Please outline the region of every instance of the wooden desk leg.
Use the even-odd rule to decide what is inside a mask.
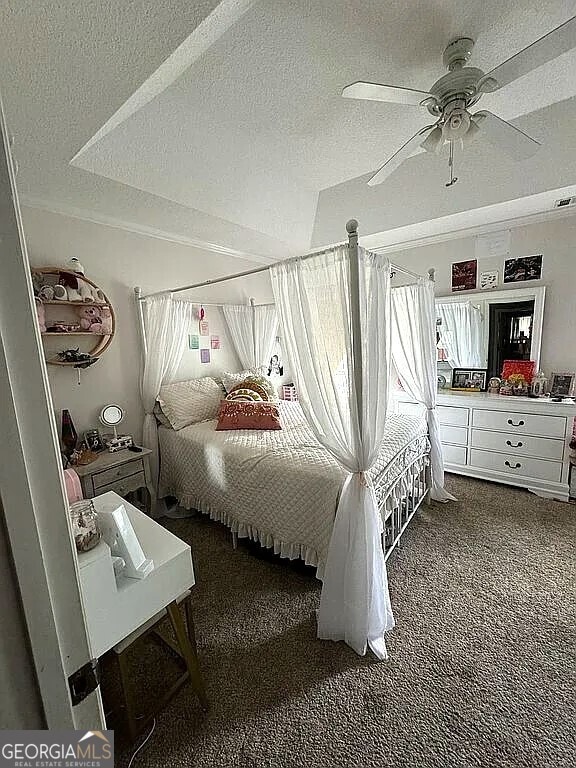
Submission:
[[[125,711],[125,718],[127,729],[133,743],[139,735],[139,725],[136,719],[136,715],[133,708],[133,699],[131,692],[129,678],[129,672],[125,652],[124,651],[117,654],[118,665],[120,681],[123,695]]]
[[[203,709],[208,709],[208,703],[203,682],[201,675],[197,656],[195,648],[195,638],[192,642],[187,632],[178,604],[174,601],[167,606],[167,612],[171,622],[176,638],[189,673],[192,687],[198,697]],[[191,611],[188,615],[191,617]]]

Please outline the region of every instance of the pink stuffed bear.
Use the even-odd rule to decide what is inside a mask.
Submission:
[[[79,316],[81,328],[86,331],[99,334],[108,335],[112,333],[112,317],[109,307],[105,306],[85,306],[76,308]]]

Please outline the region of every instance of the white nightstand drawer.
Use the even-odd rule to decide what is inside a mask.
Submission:
[[[520,435],[516,433],[488,431],[476,429],[472,429],[471,445],[475,448],[490,450],[517,455],[561,461],[563,457],[564,447],[564,440]]]
[[[466,465],[467,461],[467,451],[466,447],[443,444],[442,447],[442,454],[445,462],[451,464]]]
[[[472,426],[481,428],[513,433],[528,434],[540,436],[563,438],[565,434],[566,424],[566,418],[562,416],[541,415],[502,410],[495,410],[473,409]]]
[[[92,476],[94,488],[99,489],[125,477],[135,474],[139,472],[143,472],[143,466],[141,458],[137,460],[126,462],[115,467],[96,473]]]
[[[441,424],[457,426],[468,426],[469,409],[460,407],[438,405],[436,409],[437,411],[438,418]]]
[[[128,493],[136,490],[145,486],[146,482],[144,473],[141,472],[134,475],[120,479],[98,489],[98,495],[111,491],[116,493],[121,496],[124,496]]]
[[[467,440],[468,430],[466,427],[452,426],[441,424],[440,427],[441,442],[456,445],[467,446]]]
[[[498,472],[554,482],[560,482],[562,467],[560,462],[542,460],[510,454],[497,453],[485,450],[471,449],[470,454],[470,465],[476,467]]]

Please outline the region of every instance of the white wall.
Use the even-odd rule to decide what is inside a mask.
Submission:
[[[72,367],[48,366],[58,425],[62,408],[69,408],[78,433],[90,427],[99,427],[98,414],[103,405],[110,402],[118,403],[126,410],[126,418],[121,430],[139,437],[141,433],[142,412],[139,394],[140,348],[133,289],[137,284],[146,292],[162,290],[246,270],[259,265],[246,261],[44,211],[25,207],[23,211],[25,231],[31,264],[35,266],[46,265],[63,265],[73,256],[77,256],[85,267],[86,275],[102,288],[112,303],[116,314],[117,332],[110,347],[95,365],[81,374],[81,386],[77,385],[77,372]],[[222,350],[211,352],[211,364],[201,364],[198,350],[186,350],[178,375],[180,379],[216,374],[225,370],[238,370],[239,364],[226,332],[220,309],[207,307],[206,314],[211,334],[220,334]],[[245,303],[252,295],[258,301],[268,301],[272,297],[269,278],[268,272],[180,296],[200,301],[219,301]],[[197,326],[189,331],[197,333]]]
[[[494,269],[500,269],[500,290],[527,287],[546,286],[546,293],[541,358],[541,366],[547,375],[552,371],[576,371],[576,366],[576,269],[576,215],[511,229],[511,258],[543,253],[543,280],[502,285],[504,257],[478,259],[478,272]],[[436,295],[451,295],[451,263],[476,257],[475,238],[468,237],[411,249],[390,254],[390,258],[397,263],[424,274],[430,267],[436,268]]]

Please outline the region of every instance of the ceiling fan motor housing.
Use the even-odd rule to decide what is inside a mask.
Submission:
[[[481,95],[478,91],[478,83],[484,76],[483,70],[473,67],[463,67],[448,73],[435,82],[430,90],[436,101],[427,100],[425,104],[431,114],[438,116],[445,112],[449,104],[455,101],[462,101],[467,109],[477,102]]]

